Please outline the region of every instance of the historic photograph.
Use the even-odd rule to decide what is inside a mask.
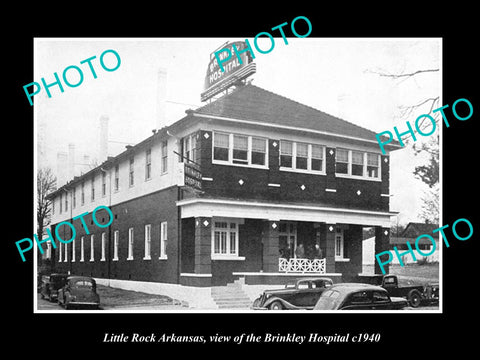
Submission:
[[[132,312],[229,312],[274,313],[324,311],[383,311],[442,312],[442,300],[440,151],[442,135],[442,40],[438,38],[310,38],[297,20],[298,32],[254,38],[35,38],[34,43],[34,80],[25,90],[27,103],[34,103],[37,236],[42,249],[35,248],[35,312],[89,311]],[[468,104],[457,104],[459,116],[468,112]]]

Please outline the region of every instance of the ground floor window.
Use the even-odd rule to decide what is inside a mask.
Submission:
[[[213,221],[212,232],[212,258],[233,257],[238,257],[238,246],[239,238],[238,233],[239,224],[238,222],[229,220],[230,221]]]
[[[342,228],[338,227],[336,228],[335,239],[335,258],[338,259],[343,259],[344,257],[344,233]]]

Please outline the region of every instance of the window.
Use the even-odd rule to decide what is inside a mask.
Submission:
[[[83,206],[85,202],[85,191],[84,193],[85,184],[86,183],[82,182],[81,187],[81,205]]]
[[[283,170],[288,169],[304,171],[309,171],[324,172],[324,155],[325,147],[321,145],[281,140],[280,143],[280,166]]]
[[[82,235],[80,245],[80,262],[84,262],[84,238]]]
[[[293,164],[293,143],[288,141],[280,141],[280,167],[291,168],[292,168]]]
[[[296,169],[302,169],[307,170],[308,166],[308,144],[302,143],[296,143]]]
[[[248,137],[246,136],[237,135],[233,135],[233,163],[238,164],[248,164]]]
[[[364,160],[363,158],[364,156],[362,152],[352,151],[352,175],[359,176],[363,176]]]
[[[53,198],[52,201],[52,215],[55,214],[55,200],[57,199]]]
[[[255,165],[266,165],[266,139],[252,137],[252,146],[251,159],[251,163]]]
[[[151,259],[151,226],[152,225],[149,224],[145,225],[145,249],[144,260],[148,260]]]
[[[133,228],[129,228],[128,233],[128,255],[127,260],[133,260],[133,254],[134,236],[134,230]]]
[[[348,167],[349,169],[348,162],[348,150],[341,149],[337,149],[336,154],[336,170],[335,168],[336,173],[341,174],[348,174],[349,172]]]
[[[336,154],[336,174],[341,176],[344,175],[351,177],[367,179],[374,179],[381,180],[380,171],[380,156],[379,154],[343,149],[337,149]]]
[[[94,260],[94,236],[92,233],[90,240],[90,261],[93,262]]]
[[[113,255],[113,259],[114,261],[118,261],[118,256],[119,238],[119,231],[117,230],[115,231],[114,232],[114,240]]]
[[[66,192],[65,195],[65,211],[69,210],[68,209],[68,192]]]
[[[376,302],[389,302],[389,300],[390,300],[387,292],[379,291],[373,291],[373,301]]]
[[[115,167],[114,189],[116,191],[120,190],[119,189],[119,166],[117,163]]]
[[[336,228],[335,241],[335,258],[338,259],[343,259],[344,253],[344,238],[343,229],[342,229],[338,227]]]
[[[190,161],[194,162],[198,162],[197,155],[197,134],[195,133],[182,138],[182,151],[183,157],[182,161],[187,163]]]
[[[262,138],[236,134],[229,134],[214,132],[213,159],[213,163],[225,163],[234,165],[255,166],[267,167],[267,139]]]
[[[72,207],[75,208],[76,206],[76,187],[74,187],[72,191]]]
[[[76,253],[75,244],[75,240],[73,240],[72,243],[72,260],[70,261],[75,262]]]
[[[229,161],[229,151],[230,143],[229,136],[228,134],[218,133],[214,132],[214,136],[213,159],[216,160],[225,161]]]
[[[134,157],[131,157],[129,161],[129,185],[130,187],[134,186]]]
[[[161,152],[161,158],[162,156],[161,163],[161,173],[164,174],[167,172],[168,166],[168,160],[167,141],[163,141],[162,143]]]
[[[160,259],[167,259],[166,246],[168,237],[167,230],[167,222],[162,222],[160,225]]]
[[[106,195],[106,172],[104,171],[102,171],[102,197],[105,197]]]
[[[318,171],[323,171],[323,157],[324,147],[322,146],[312,144],[311,147],[311,170]]]
[[[95,176],[93,176],[91,180],[91,201],[93,202],[95,199]]]
[[[367,153],[367,177],[374,178],[379,178],[379,161],[380,155],[371,153]]]
[[[213,259],[217,258],[221,258],[222,256],[231,257],[238,257],[238,226],[237,222],[227,221],[214,221],[212,228],[212,239],[213,243],[212,250],[213,248],[212,257]]]
[[[106,240],[106,234],[104,231],[101,236],[101,261],[105,261],[106,260],[105,258]]]
[[[68,260],[68,243],[67,243],[65,244],[64,245],[64,251],[65,249],[64,260],[62,261],[67,262]]]
[[[146,156],[145,173],[145,180],[147,180],[151,179],[151,149],[147,149],[146,152]]]
[[[60,193],[60,207],[59,211],[60,215],[62,213],[63,205],[63,193]]]

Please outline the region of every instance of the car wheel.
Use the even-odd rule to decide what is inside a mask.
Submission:
[[[413,290],[411,291],[410,291],[407,297],[409,304],[414,308],[415,308],[419,307],[422,299],[422,297],[419,291],[417,290]]]
[[[270,305],[269,309],[272,310],[282,310],[283,308],[283,306],[281,302],[279,301],[275,301]]]

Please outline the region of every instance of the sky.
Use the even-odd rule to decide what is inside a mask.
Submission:
[[[35,123],[37,134],[37,146],[43,146],[45,156],[38,158],[37,167],[49,166],[56,171],[56,152],[67,152],[69,143],[75,143],[77,157],[86,153],[94,160],[98,155],[99,120],[101,116],[109,116],[109,155],[113,156],[123,151],[126,143],[135,144],[150,136],[153,129],[168,125],[185,116],[185,110],[202,106],[200,98],[211,53],[227,41],[245,40],[241,38],[127,38],[123,39],[115,38],[36,38],[34,54],[34,81],[39,82],[43,77],[47,84],[54,81],[54,71],[61,77],[66,66],[75,65],[83,70],[84,80],[78,87],[72,88],[65,86],[62,94],[56,85],[50,88],[52,97],[48,98],[44,90],[34,97]],[[251,77],[255,85],[377,132],[392,130],[394,125],[406,130],[405,121],[414,122],[417,116],[429,112],[429,107],[420,108],[407,119],[400,117],[400,107],[416,104],[429,97],[441,96],[441,71],[417,75],[413,78],[396,80],[378,75],[378,73],[402,73],[425,69],[441,69],[441,39],[435,38],[308,38],[288,38],[287,46],[281,38],[276,38],[273,50],[266,55],[255,51],[256,73]],[[391,210],[400,212],[398,223],[417,221],[422,192],[427,187],[412,175],[414,166],[422,160],[414,156],[410,145],[391,154]],[[167,92],[166,119],[163,124],[157,122],[158,73],[161,68],[167,72],[166,85]],[[115,50],[121,58],[120,68],[111,72],[104,71],[99,62],[100,54],[109,49]],[[87,65],[79,62],[96,55],[92,63],[98,76],[94,79]],[[271,46],[269,38],[260,38],[259,47],[265,50]],[[115,60],[111,53],[104,57],[107,67],[115,66]],[[68,72],[71,83],[76,83],[75,71]],[[417,142],[428,140],[420,137]]]

